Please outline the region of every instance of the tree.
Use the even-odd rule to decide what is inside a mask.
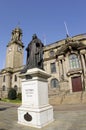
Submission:
[[[17,98],[17,93],[15,89],[13,88],[11,88],[8,93],[8,99],[9,99],[13,100]]]

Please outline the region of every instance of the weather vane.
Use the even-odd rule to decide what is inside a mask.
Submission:
[[[20,25],[20,21],[18,21],[17,26],[18,28]]]

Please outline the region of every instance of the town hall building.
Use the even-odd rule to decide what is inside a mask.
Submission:
[[[47,73],[51,74],[51,76],[48,80],[49,95],[56,94],[62,91],[65,91],[71,93],[82,91],[85,91],[86,89],[86,34],[82,34],[71,37],[69,36],[68,36],[64,39],[45,46],[43,48],[44,53],[43,56],[43,61],[44,69]],[[22,30],[18,27],[13,30],[11,35],[12,35],[10,42],[7,44],[6,57],[6,63],[5,68],[0,71],[0,98],[8,97],[7,96],[8,92],[10,88],[14,88],[19,94],[21,91],[21,80],[19,77],[19,75],[21,71],[24,67],[23,63],[24,49],[24,45],[22,41]]]

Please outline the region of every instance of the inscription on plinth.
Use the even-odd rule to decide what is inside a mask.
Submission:
[[[35,89],[34,91],[35,87],[34,83],[27,83],[29,84],[24,84],[22,87],[22,103],[27,105],[31,105],[31,107],[34,103],[34,101]]]
[[[33,89],[26,89],[25,91],[27,99],[29,97],[33,97],[34,91]]]

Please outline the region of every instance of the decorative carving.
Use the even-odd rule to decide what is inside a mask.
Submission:
[[[19,28],[15,28],[12,32],[12,36],[11,41],[21,41],[22,34],[22,30]]]
[[[32,116],[27,112],[24,116],[24,119],[27,121],[31,121],[32,120]]]
[[[74,42],[73,38],[68,36],[65,41],[66,44]]]

